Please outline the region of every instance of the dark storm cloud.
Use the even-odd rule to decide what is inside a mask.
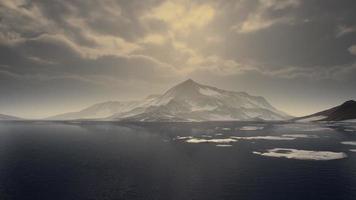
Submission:
[[[147,30],[144,23],[141,22],[139,18],[143,13],[163,1],[160,0],[149,0],[143,1],[139,0],[123,1],[118,0],[100,1],[91,0],[85,1],[81,0],[65,1],[56,0],[54,1],[44,1],[36,0],[30,2],[28,7],[38,7],[44,16],[45,17],[67,31],[71,32],[73,37],[80,37],[81,34],[77,27],[72,25],[70,21],[74,19],[78,20],[79,19],[84,21],[89,29],[98,33],[99,34],[106,34],[115,36],[119,36],[128,40],[134,40],[135,38],[143,36]]]
[[[283,9],[273,9],[273,7],[262,9],[251,9],[250,13],[245,15],[253,14],[251,16],[262,15],[264,19],[254,21],[256,27],[247,33],[238,31],[229,34],[225,34],[225,43],[221,46],[223,55],[236,60],[253,60],[272,67],[274,66],[283,67],[287,66],[310,67],[331,66],[349,64],[355,61],[355,57],[346,50],[356,42],[356,35],[351,33],[342,37],[336,38],[337,32],[339,26],[350,27],[355,26],[356,22],[356,14],[353,9],[356,8],[356,2],[352,1],[323,1],[311,0],[309,1],[294,1],[299,3],[294,6],[288,6]],[[226,30],[230,24],[225,25],[219,30]],[[268,3],[273,1],[264,1]],[[229,12],[235,12],[233,9]],[[250,23],[253,24],[253,19]],[[242,22],[237,22],[241,25]]]
[[[107,77],[112,79],[125,80],[135,78],[143,80],[154,80],[166,77],[171,78],[171,68],[149,57],[141,55],[122,56],[116,55],[105,55],[94,58],[87,58],[77,49],[62,38],[42,36],[36,39],[27,40],[11,47],[7,46],[0,46],[1,53],[6,56],[1,65],[8,66],[5,70],[11,73],[20,75],[38,75],[49,78],[52,76],[76,76],[85,78],[89,76]],[[156,73],[162,71],[166,73]]]
[[[354,90],[356,70],[356,2],[352,0],[246,0],[233,1],[139,0],[57,0],[51,1],[29,0],[1,0],[0,5],[0,93],[5,94],[0,97],[0,108],[11,114],[22,114],[20,110],[12,111],[20,107],[26,116],[41,116],[40,112],[25,109],[30,105],[47,105],[48,112],[41,114],[51,113],[51,107],[58,106],[63,99],[67,99],[66,107],[90,104],[99,100],[133,98],[162,90],[184,78],[194,77],[203,82],[215,84],[232,89],[245,90],[270,97],[288,110],[286,99],[281,100],[278,91],[293,91],[290,95],[303,92],[302,88],[313,88],[302,97],[318,99],[325,86],[330,89],[329,93],[339,96],[322,105],[328,105],[347,98],[356,98],[346,94]]]

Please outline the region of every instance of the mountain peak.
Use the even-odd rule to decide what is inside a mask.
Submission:
[[[191,79],[188,79],[178,84],[174,87],[171,89],[180,90],[184,90],[182,91],[191,90],[195,90],[202,86],[202,85],[198,83]]]
[[[345,102],[341,105],[347,105],[356,104],[356,101],[354,100],[349,100]]]
[[[188,79],[178,85],[199,85],[199,83],[198,83],[193,80],[189,78],[190,79]]]

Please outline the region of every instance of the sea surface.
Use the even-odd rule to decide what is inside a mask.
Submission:
[[[222,200],[227,199],[256,200],[356,200],[356,123],[283,123],[237,122],[175,123],[124,123],[102,122],[0,122],[0,200],[117,200],[121,199],[134,200],[138,199],[151,200]]]

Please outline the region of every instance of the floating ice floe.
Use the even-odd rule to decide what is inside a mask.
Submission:
[[[284,130],[292,131],[291,130],[307,132],[322,131],[333,131],[333,129],[329,127],[322,126],[321,124],[285,124],[281,125],[277,125],[276,128]]]
[[[219,130],[226,131],[233,130],[231,128],[227,127],[215,127],[215,130]]]
[[[316,135],[299,134],[283,134],[282,137],[298,138],[318,138],[318,136]]]
[[[297,138],[288,137],[274,136],[256,136],[246,137],[242,137],[232,136],[231,138],[239,140],[293,140]]]
[[[341,122],[346,122],[355,123],[356,121],[356,119],[351,119],[349,120],[344,120]]]
[[[308,131],[312,132],[317,131],[331,131],[334,129],[327,127],[314,127],[316,128],[312,128],[303,130],[301,131]]]
[[[347,145],[356,145],[356,141],[345,141],[341,142],[342,144]]]
[[[351,149],[348,151],[352,152],[356,152],[356,149]]]
[[[228,143],[235,142],[238,140],[230,138],[222,139],[202,139],[196,138],[192,138],[185,141],[188,143]]]
[[[232,145],[228,144],[218,144],[215,146],[220,147],[232,147]]]
[[[344,129],[344,131],[349,132],[354,132],[356,130],[352,129]]]
[[[220,133],[216,133],[218,134],[215,134],[215,136],[222,136],[224,134]]]
[[[347,157],[346,153],[341,152],[321,151],[300,150],[295,149],[281,148],[273,148],[275,149],[270,149],[265,152],[260,152],[254,151],[253,153],[258,155],[270,157],[286,158],[290,159],[305,160],[329,160],[342,159]]]
[[[179,140],[191,139],[193,137],[191,136],[177,136],[176,139]]]
[[[244,126],[240,128],[240,130],[245,131],[251,131],[260,130],[264,129],[264,127],[258,126]]]

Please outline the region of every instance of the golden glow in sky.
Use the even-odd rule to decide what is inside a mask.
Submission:
[[[196,28],[200,28],[204,26],[210,22],[214,16],[215,12],[213,7],[207,4],[196,4],[191,1],[166,1],[158,7],[154,9],[152,13],[148,16],[162,20],[168,24],[173,30],[182,33],[186,33]]]

